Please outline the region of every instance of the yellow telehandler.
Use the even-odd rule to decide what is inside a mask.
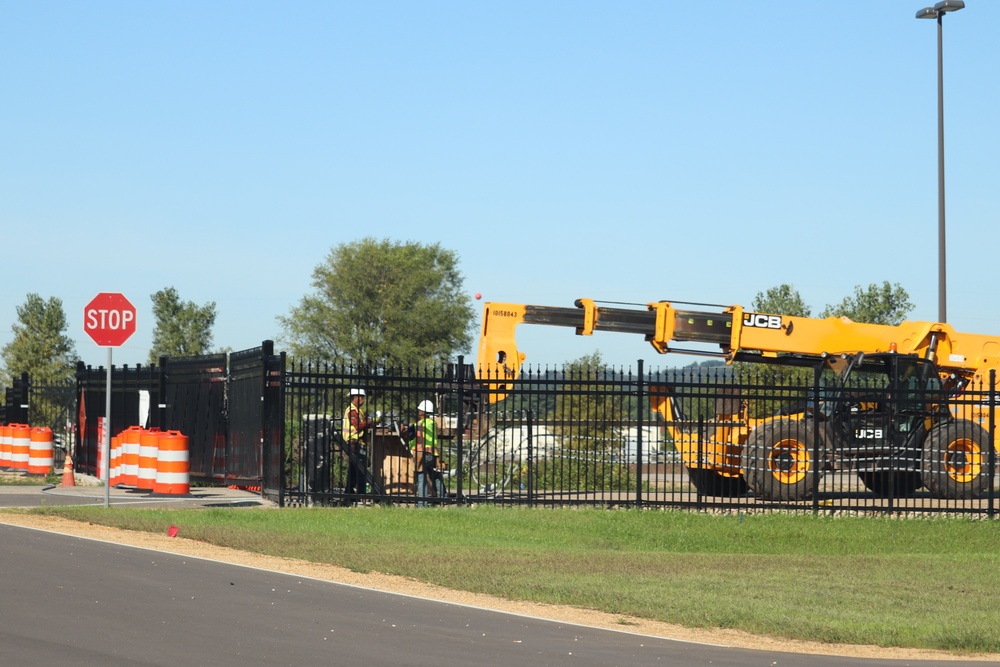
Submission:
[[[822,389],[825,400],[792,413],[751,420],[744,402],[732,397],[723,400],[707,430],[692,432],[669,385],[650,389],[651,407],[663,416],[693,484],[705,495],[739,495],[751,489],[759,499],[804,500],[813,489],[812,475],[835,469],[851,469],[876,495],[904,496],[922,487],[938,498],[969,499],[981,496],[987,488],[995,444],[984,426],[991,427],[991,400],[956,400],[971,387],[981,391],[990,385],[990,375],[1000,364],[1000,338],[977,334],[959,333],[946,323],[904,322],[897,326],[857,323],[844,318],[812,318],[749,312],[736,305],[715,312],[681,309],[666,301],[648,303],[644,309],[599,306],[591,299],[578,299],[574,308],[498,303],[484,304],[477,371],[492,401],[500,400],[511,390],[526,356],[516,348],[515,331],[520,323],[572,327],[579,336],[608,331],[642,335],[658,352],[717,356],[727,361],[817,367],[832,380]],[[708,345],[707,350],[676,345]]]

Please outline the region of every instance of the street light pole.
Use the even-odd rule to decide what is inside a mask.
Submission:
[[[919,10],[916,14],[916,18],[937,20],[938,49],[937,54],[938,114],[938,253],[938,284],[939,322],[946,323],[946,236],[945,213],[944,156],[944,119],[943,84],[943,37],[942,20],[945,13],[964,9],[965,3],[961,0],[943,0],[933,6]]]

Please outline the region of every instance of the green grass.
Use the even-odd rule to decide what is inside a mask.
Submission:
[[[908,519],[759,515],[713,515],[668,511],[539,510],[481,507],[420,510],[393,507],[261,510],[235,509],[152,510],[93,507],[43,508],[35,511],[134,530],[165,533],[170,525],[179,526],[181,536],[259,553],[337,564],[359,572],[377,571],[511,599],[577,606],[702,628],[720,627],[801,640],[946,650],[961,653],[1000,653],[1000,605],[995,604],[1000,586],[1000,522],[963,519]]]
[[[42,486],[48,484],[58,483],[60,479],[51,471],[45,475],[30,475],[26,473],[0,473],[0,486]]]

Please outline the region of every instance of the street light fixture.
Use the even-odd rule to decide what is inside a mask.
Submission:
[[[937,57],[938,69],[938,197],[938,238],[939,244],[938,253],[939,279],[938,284],[939,322],[946,322],[946,258],[944,162],[944,133],[943,72],[942,19],[945,13],[961,10],[966,4],[961,0],[944,0],[930,7],[919,10],[916,14],[917,19],[937,19],[938,48]]]

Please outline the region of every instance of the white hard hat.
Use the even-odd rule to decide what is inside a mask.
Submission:
[[[434,406],[432,401],[428,400],[423,400],[418,406],[417,410],[430,414],[434,414]]]
[[[350,396],[356,396],[356,395],[364,397],[366,394],[364,389],[356,388],[352,388],[349,393]]]

